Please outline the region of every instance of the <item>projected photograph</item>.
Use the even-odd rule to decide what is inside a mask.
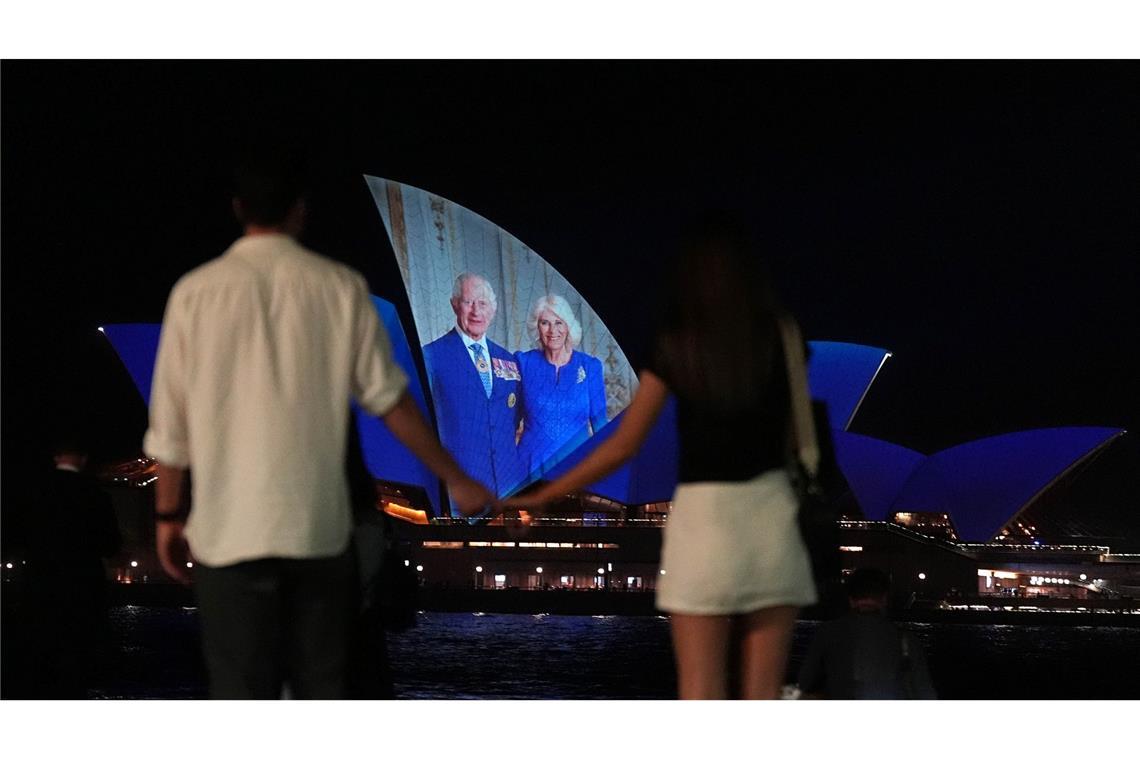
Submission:
[[[366,178],[388,232],[407,291],[428,374],[429,389],[442,442],[466,470],[500,496],[508,496],[544,476],[627,407],[636,388],[636,376],[615,338],[580,293],[560,274],[522,241],[475,213],[437,195],[383,178]]]

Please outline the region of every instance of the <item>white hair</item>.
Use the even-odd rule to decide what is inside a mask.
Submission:
[[[568,328],[569,343],[571,348],[577,347],[580,343],[582,335],[581,325],[575,317],[569,304],[561,295],[548,294],[537,298],[531,310],[527,324],[529,333],[536,345],[541,347],[541,343],[538,329],[538,322],[542,312],[548,310],[552,312],[564,322]]]
[[[464,284],[470,280],[478,280],[482,285],[492,309],[497,310],[497,301],[495,293],[488,280],[483,276],[469,272],[466,272],[459,275],[454,282],[451,300],[454,304],[462,299],[462,292]]]

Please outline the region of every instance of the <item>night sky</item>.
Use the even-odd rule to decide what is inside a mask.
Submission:
[[[648,330],[658,267],[683,223],[708,208],[729,207],[752,219],[783,294],[810,338],[865,343],[894,351],[851,428],[928,453],[979,437],[1035,427],[1105,424],[1140,432],[1140,385],[1136,381],[1140,150],[1140,68],[1132,62],[851,62],[659,63],[456,62],[440,63],[4,62],[2,68],[2,402],[4,499],[13,496],[13,476],[43,463],[51,431],[74,420],[92,430],[100,459],[134,455],[145,427],[145,408],[96,326],[111,322],[160,322],[167,292],[181,273],[219,254],[239,233],[226,196],[232,158],[242,145],[266,136],[303,144],[317,169],[306,244],[362,270],[376,294],[396,303],[409,334],[415,332],[387,237],[361,175],[376,174],[438,193],[494,221],[531,246],[576,285],[622,343],[637,344]],[[1140,450],[1133,431],[1066,487],[1065,498],[1082,509],[1138,513]]]

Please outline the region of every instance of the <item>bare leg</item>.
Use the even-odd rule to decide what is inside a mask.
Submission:
[[[745,699],[774,699],[778,697],[782,687],[793,630],[799,608],[790,606],[781,606],[758,610],[740,617],[741,675],[741,697]]]
[[[727,660],[732,632],[732,618],[727,616],[683,615],[675,614],[670,617],[678,675],[678,690],[680,699],[727,699]]]

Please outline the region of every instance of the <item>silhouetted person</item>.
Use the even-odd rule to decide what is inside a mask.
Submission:
[[[107,626],[107,585],[103,560],[120,551],[121,539],[111,500],[85,471],[89,453],[83,443],[71,440],[57,445],[54,456],[55,468],[30,506],[24,521],[22,541],[25,564],[25,624],[30,635],[31,659],[24,666],[30,677],[30,696],[49,698],[84,698],[101,645],[105,642]]]
[[[382,592],[380,584],[391,583],[396,579],[385,577],[383,570],[390,541],[389,517],[379,509],[375,481],[366,465],[355,419],[350,417],[346,469],[354,522],[353,541],[358,563],[359,592],[357,608],[353,625],[349,654],[349,697],[353,699],[391,699],[395,697],[388,652],[387,633],[378,599]]]
[[[407,390],[407,376],[393,358],[390,340],[370,299],[366,281],[358,272],[306,249],[297,240],[305,221],[304,180],[298,163],[267,154],[248,161],[238,172],[233,208],[245,232],[223,255],[182,276],[169,295],[155,366],[145,451],[159,462],[156,495],[156,549],[165,572],[181,582],[189,582],[191,553],[211,696],[218,698],[277,698],[285,685],[296,698],[346,698],[348,653],[358,599],[357,568],[351,547],[352,515],[344,466],[350,401],[382,418],[392,433],[446,483],[452,499],[465,514],[481,510],[493,497],[467,476],[439,444]]]
[[[805,697],[819,697],[831,699],[935,699],[936,695],[930,678],[921,644],[906,632],[901,630],[887,617],[889,580],[881,570],[868,567],[855,570],[845,582],[850,610],[846,616],[820,625],[800,671],[799,686]]]
[[[778,303],[760,260],[762,253],[738,223],[715,219],[685,238],[659,299],[662,311],[650,356],[639,372],[639,385],[615,432],[568,472],[526,495],[504,501],[506,507],[540,508],[607,475],[635,456],[672,395],[676,398],[679,457],[678,483],[664,535],[656,607],[669,613],[678,672],[678,693],[682,699],[725,699],[734,681],[742,698],[775,698],[780,693],[797,610],[817,602],[809,556],[797,524],[797,502],[786,468],[791,405],[788,366],[780,329],[790,318]]]

